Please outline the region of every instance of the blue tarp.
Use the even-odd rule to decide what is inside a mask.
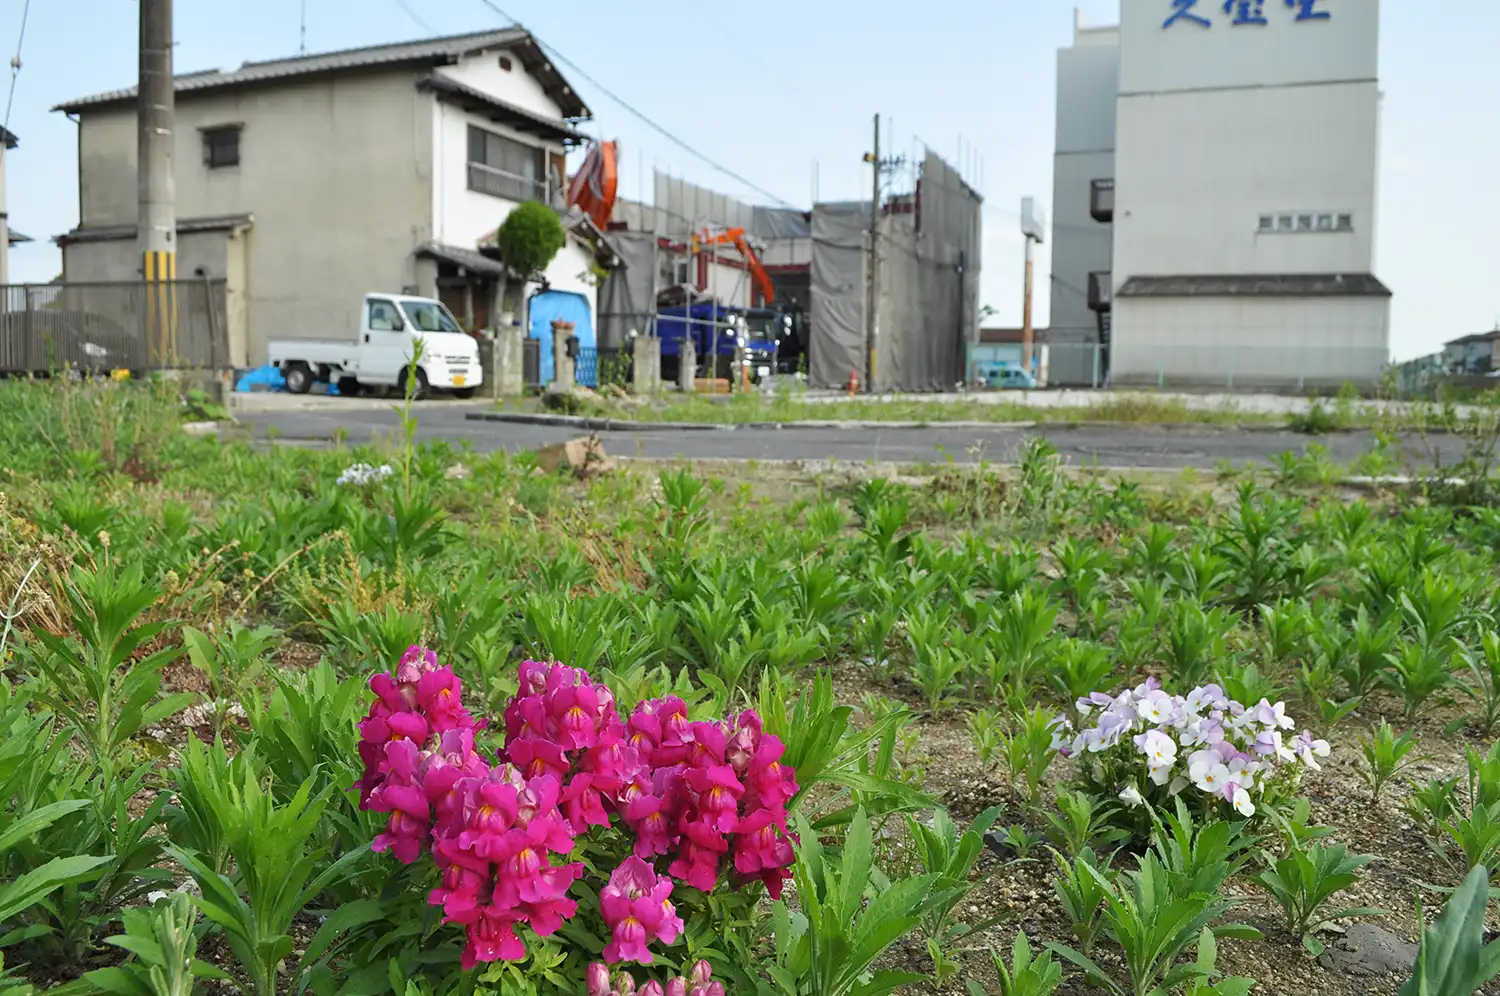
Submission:
[[[277,368],[268,364],[248,371],[240,377],[236,383],[235,391],[243,393],[248,393],[258,386],[271,391],[285,391],[285,381],[280,372]]]
[[[258,388],[274,392],[286,392],[285,378],[275,366],[267,365],[249,370],[239,377],[235,386],[235,391],[241,393],[249,393]],[[329,382],[326,387],[326,395],[337,396],[339,392],[335,383]]]
[[[540,341],[540,380],[544,386],[555,380],[551,324],[555,319],[574,323],[574,334],[579,340],[580,348],[593,349],[596,345],[593,317],[587,300],[582,294],[560,291],[545,291],[532,297],[530,303],[530,335]]]

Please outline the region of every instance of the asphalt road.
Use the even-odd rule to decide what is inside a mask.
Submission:
[[[1333,460],[1346,464],[1375,447],[1374,436],[1367,432],[1340,433],[1315,438],[1284,431],[1259,431],[1202,426],[1172,427],[1121,424],[1111,425],[974,428],[970,427],[767,429],[600,432],[607,452],[620,457],[711,459],[882,461],[912,463],[958,461],[1004,463],[1013,461],[1030,438],[1046,436],[1070,465],[1112,468],[1211,468],[1224,459],[1239,464],[1269,460],[1286,451],[1300,452],[1312,441],[1327,447]],[[358,444],[400,433],[399,421],[393,410],[362,406],[358,408],[243,412],[236,417],[257,436],[309,443],[329,442],[341,429],[349,443]],[[429,403],[420,407],[418,440],[467,441],[480,451],[524,451],[564,441],[584,433],[568,427],[465,420],[469,405]],[[1431,466],[1430,447],[1437,446],[1445,463],[1462,454],[1463,444],[1457,437],[1435,436],[1426,442],[1413,436],[1402,443],[1413,468]]]

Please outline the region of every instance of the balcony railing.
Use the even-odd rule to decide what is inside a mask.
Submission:
[[[1108,271],[1097,271],[1089,273],[1088,284],[1088,305],[1091,310],[1102,313],[1112,311],[1112,273]]]
[[[1104,223],[1111,223],[1113,219],[1114,205],[1114,179],[1098,179],[1091,182],[1090,205],[1092,217],[1097,221]]]
[[[495,168],[481,163],[470,161],[468,165],[468,189],[518,202],[534,200],[546,201],[546,186],[542,182]]]

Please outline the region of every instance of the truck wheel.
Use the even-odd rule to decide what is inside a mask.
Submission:
[[[419,367],[416,370],[415,385],[410,394],[413,400],[425,400],[429,394],[429,381],[424,370]],[[398,383],[398,394],[403,398],[408,395],[407,384],[410,368],[406,367],[402,369]]]
[[[310,370],[304,363],[296,362],[284,367],[283,374],[288,392],[296,394],[308,394],[313,382],[313,378]]]
[[[455,397],[461,400],[468,400],[474,398],[477,392],[477,388],[471,387],[465,387],[461,388],[455,388],[452,392]]]
[[[337,382],[338,393],[342,396],[357,397],[360,393],[360,386],[358,381],[355,377],[349,376],[345,376],[340,378]]]

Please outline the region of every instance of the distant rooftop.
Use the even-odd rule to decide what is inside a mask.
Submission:
[[[1451,347],[1483,342],[1492,342],[1500,339],[1500,326],[1495,329],[1487,332],[1464,336],[1447,342],[1445,346]]]
[[[591,111],[540,48],[533,36],[523,28],[515,26],[504,29],[441,37],[258,62],[247,62],[234,70],[207,70],[175,75],[174,91],[182,97],[202,92],[273,85],[289,79],[346,73],[383,67],[429,68],[456,62],[463,57],[488,50],[505,49],[513,53],[571,121],[591,118]],[[72,100],[52,108],[56,111],[71,113],[134,102],[137,92],[135,86]]]

